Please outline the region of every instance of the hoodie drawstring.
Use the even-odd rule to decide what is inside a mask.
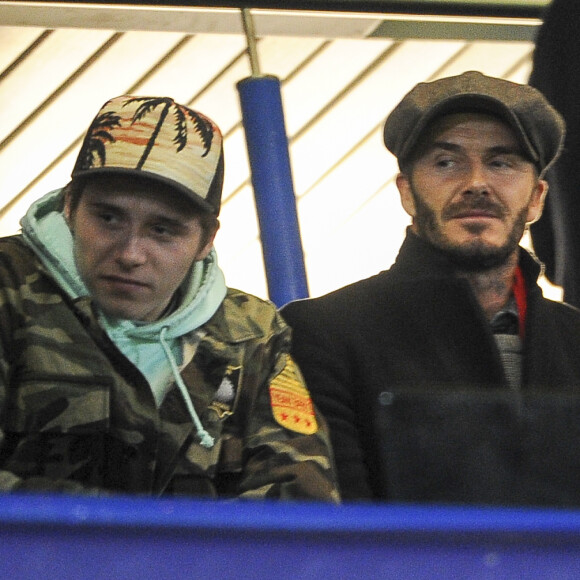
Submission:
[[[202,446],[209,449],[213,447],[215,440],[204,428],[194,407],[186,387],[184,383],[175,360],[171,351],[164,338],[168,330],[168,327],[163,327],[160,332],[159,337],[159,341],[164,351],[170,365],[177,385],[182,395],[192,419],[196,427],[198,436]]]

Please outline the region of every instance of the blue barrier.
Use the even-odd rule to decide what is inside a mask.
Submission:
[[[563,510],[354,504],[338,506],[314,503],[168,499],[157,500],[133,497],[91,498],[50,495],[0,495],[0,576],[11,580],[148,579],[162,580],[197,579],[307,580],[388,579],[405,580],[500,579],[535,580],[551,578],[562,580],[580,578],[580,512]]]

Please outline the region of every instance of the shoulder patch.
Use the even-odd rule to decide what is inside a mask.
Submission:
[[[293,431],[308,435],[318,432],[318,427],[312,401],[300,371],[292,358],[288,357],[285,367],[272,381],[270,385],[270,395],[273,414],[277,422],[284,427]]]

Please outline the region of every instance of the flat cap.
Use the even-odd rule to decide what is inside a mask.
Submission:
[[[536,166],[541,174],[556,160],[562,148],[565,134],[565,124],[563,118],[549,103],[542,93],[533,87],[485,75],[477,71],[469,71],[460,75],[417,84],[412,90],[408,92],[387,118],[384,127],[384,140],[386,147],[399,159],[399,165],[406,160],[415,148],[424,131],[431,121],[446,114],[465,111],[490,113],[500,118],[512,128],[525,153]]]

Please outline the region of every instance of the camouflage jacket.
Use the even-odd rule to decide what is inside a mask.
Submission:
[[[0,241],[0,489],[65,491],[96,494],[131,493],[150,495],[190,495],[215,497],[296,498],[338,501],[330,444],[323,419],[316,415],[300,373],[289,355],[290,332],[271,304],[236,290],[229,290],[220,308],[199,331],[201,337],[192,360],[180,372],[204,428],[216,439],[209,450],[200,444],[180,391],[174,386],[158,409],[148,384],[136,367],[121,353],[98,324],[88,297],[71,302],[17,235]],[[229,397],[217,396],[226,390]]]

